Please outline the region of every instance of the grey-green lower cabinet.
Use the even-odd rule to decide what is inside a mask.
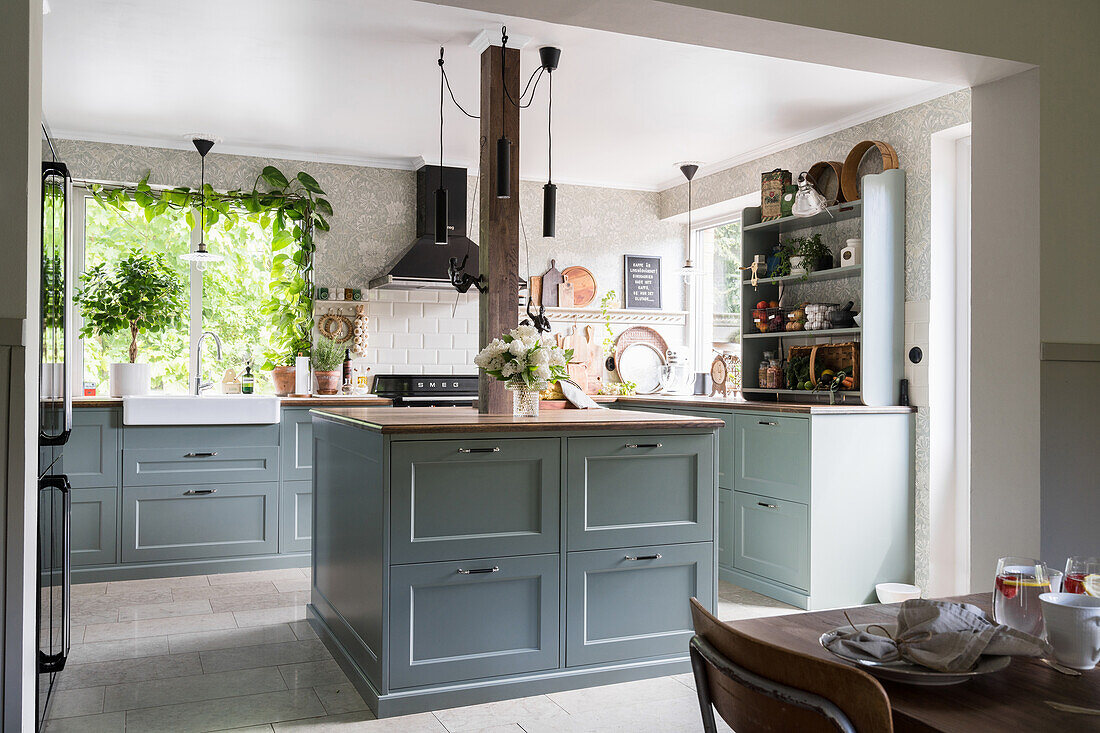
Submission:
[[[312,481],[282,481],[280,485],[279,510],[280,521],[279,538],[279,552],[286,553],[307,552],[311,549],[312,526]]]
[[[280,436],[280,473],[282,481],[297,480],[312,480],[312,421],[309,407],[283,408],[281,417]]]
[[[96,488],[117,487],[119,482],[119,461],[121,416],[116,408],[83,408],[73,410],[72,432],[63,452],[65,472],[73,488]]]
[[[71,494],[71,561],[74,566],[105,565],[117,562],[117,502],[118,490],[114,488],[73,488]]]
[[[718,492],[718,561],[720,567],[732,568],[734,564],[734,537],[733,533],[734,521],[733,492],[727,489],[720,488]]]
[[[808,592],[811,566],[809,507],[804,504],[735,491],[733,497],[734,536],[732,565],[737,568],[786,585]]]
[[[559,667],[559,557],[555,554],[396,566],[390,570],[391,657],[389,667],[391,687],[398,688],[544,670]]]
[[[566,664],[571,667],[640,657],[683,653],[693,633],[690,610],[685,598],[710,599],[714,591],[713,545],[709,542],[691,544],[650,546],[567,553],[567,575]]]
[[[122,562],[178,560],[278,553],[278,482],[210,485],[149,486],[124,487],[122,518]]]

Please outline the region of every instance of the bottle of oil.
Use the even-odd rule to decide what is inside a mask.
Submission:
[[[353,364],[349,349],[345,349],[345,356],[342,367],[342,381],[343,391],[346,395],[351,392],[353,375]]]

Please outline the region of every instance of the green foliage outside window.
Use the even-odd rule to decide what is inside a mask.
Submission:
[[[736,221],[713,228],[713,312],[716,319],[720,317],[734,324],[740,324],[741,294],[741,286],[742,274],[740,270],[741,256],[741,223]],[[731,328],[721,328],[722,336],[715,340],[726,341],[736,340],[730,334]],[[733,331],[740,331],[734,326]]]

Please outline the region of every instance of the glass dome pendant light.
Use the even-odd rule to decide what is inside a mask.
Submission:
[[[181,255],[180,259],[191,262],[196,262],[200,270],[204,269],[207,262],[214,262],[223,260],[223,256],[208,252],[204,239],[205,233],[205,157],[215,144],[212,140],[195,137],[192,141],[200,156],[200,240],[195,251]]]
[[[699,273],[692,260],[692,240],[693,236],[692,225],[692,181],[700,166],[695,163],[686,162],[678,165],[679,169],[688,181],[688,204],[687,211],[688,221],[684,263],[681,269],[681,274],[685,277],[694,277]]]

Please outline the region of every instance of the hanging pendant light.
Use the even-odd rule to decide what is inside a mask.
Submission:
[[[692,259],[692,209],[693,205],[692,198],[692,181],[700,166],[694,163],[682,163],[678,166],[688,183],[688,206],[687,210],[688,220],[687,234],[685,252],[685,262],[681,269],[682,274],[686,276],[693,276],[697,273],[697,269],[694,265]]]
[[[561,53],[560,49],[553,47],[541,47],[539,51],[542,68],[547,72],[549,86],[548,99],[547,129],[548,133],[548,180],[543,189],[544,198],[543,221],[543,237],[556,237],[556,197],[557,187],[552,181],[552,72],[557,68]]]
[[[511,173],[511,157],[512,141],[503,133],[497,142],[496,198],[500,199],[508,199],[511,195],[510,185]],[[502,27],[501,62],[501,77],[505,92],[501,102],[502,112],[501,116],[502,124],[505,117],[505,97],[508,96],[505,73],[507,36],[506,27]]]
[[[434,243],[438,245],[445,245],[449,242],[447,228],[449,212],[448,192],[443,184],[444,146],[444,87],[445,83],[444,60],[444,50],[441,46],[438,63],[440,70],[440,138],[439,185],[435,193],[435,214]]]
[[[200,156],[200,240],[195,251],[181,255],[180,259],[197,263],[200,270],[204,269],[207,262],[221,261],[224,257],[207,251],[205,240],[205,157],[215,144],[212,140],[201,138],[196,138],[192,141]]]

